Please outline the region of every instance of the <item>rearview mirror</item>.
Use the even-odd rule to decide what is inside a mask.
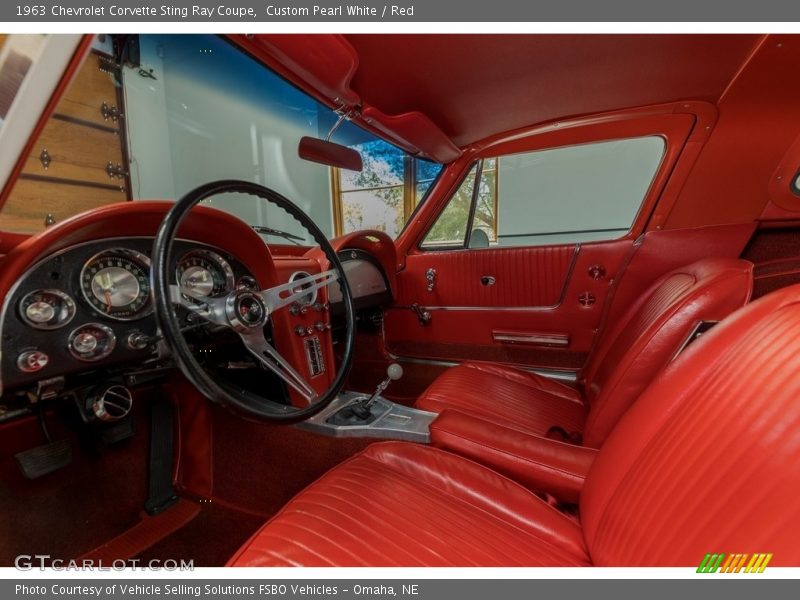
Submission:
[[[356,151],[345,146],[321,139],[305,136],[299,141],[298,152],[300,158],[306,160],[326,165],[354,171],[361,171],[363,168],[363,163],[361,155]]]

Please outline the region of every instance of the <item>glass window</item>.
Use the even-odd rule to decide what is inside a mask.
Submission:
[[[618,238],[630,230],[664,154],[666,144],[660,136],[645,137],[601,142],[504,156],[480,162],[465,180],[424,240],[422,247],[503,247],[547,245],[586,242]],[[476,176],[480,182],[472,221],[468,222]]]
[[[278,191],[299,206],[329,236],[356,229],[375,228],[397,236],[417,202],[442,167],[421,161],[349,122],[336,130],[333,140],[363,152],[365,168],[362,173],[347,172],[300,159],[297,150],[301,136],[325,138],[338,116],[221,37],[206,35],[149,35],[99,37],[36,143],[35,150],[0,213],[0,230],[33,233],[82,211],[117,202],[144,199],[177,199],[196,187],[213,180],[236,179],[256,182]],[[310,242],[308,233],[290,216],[278,208],[247,196],[231,194],[208,199],[205,204],[230,212],[251,225],[272,228]],[[13,35],[6,40],[0,58],[7,56]],[[267,234],[266,241],[278,242],[286,239]]]
[[[475,164],[464,179],[427,234],[423,243],[423,247],[463,247],[465,241],[470,209],[472,202],[476,174],[479,166]]]
[[[398,148],[382,140],[373,139],[367,142],[349,145],[361,154],[364,166],[362,172],[334,169],[334,217],[337,235],[364,229],[375,229],[383,231],[393,238],[398,236],[414,209],[422,199],[441,170],[442,165],[419,159],[408,155]]]

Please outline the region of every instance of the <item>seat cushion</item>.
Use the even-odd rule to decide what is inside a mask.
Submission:
[[[334,469],[297,496],[275,517],[253,536],[229,562],[231,566],[580,566],[589,564],[580,526],[516,483],[469,460],[432,447],[400,442],[386,442],[373,445]]]
[[[447,409],[456,409],[499,425],[535,435],[546,435],[552,427],[559,427],[568,433],[581,433],[586,416],[586,409],[578,391],[554,380],[515,368],[479,362],[466,362],[448,370],[437,378],[420,397],[416,404],[417,408],[439,413]]]

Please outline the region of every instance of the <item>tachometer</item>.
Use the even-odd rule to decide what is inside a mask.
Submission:
[[[139,318],[150,312],[151,305],[149,277],[150,261],[148,257],[138,252],[126,249],[112,249],[101,253],[89,260],[81,271],[81,287],[84,298],[95,309],[106,316],[118,320],[131,320]]]
[[[234,284],[234,275],[231,267],[227,261],[218,254],[209,250],[193,250],[183,256],[178,263],[176,277],[181,290],[187,299],[198,299],[208,297],[218,297],[226,294],[233,290]]]

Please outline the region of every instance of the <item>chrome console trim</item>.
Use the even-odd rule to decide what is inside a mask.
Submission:
[[[428,412],[401,405],[380,397],[375,402],[378,407],[378,415],[370,424],[349,426],[334,425],[327,422],[330,417],[338,411],[358,399],[365,398],[367,394],[351,392],[342,392],[321,412],[296,425],[297,428],[333,437],[360,437],[410,441],[422,443],[430,443],[429,425],[438,417],[437,413]]]

